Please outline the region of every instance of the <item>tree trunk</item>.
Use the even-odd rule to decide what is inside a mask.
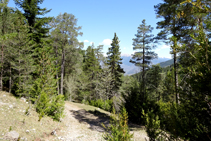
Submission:
[[[63,88],[64,74],[65,60],[65,49],[63,49],[62,54],[62,58],[61,71],[61,86],[60,90],[61,88],[61,93],[59,93],[63,95]]]
[[[175,89],[176,103],[178,104],[179,103],[179,99],[178,88],[178,78],[177,67],[177,63],[176,50],[174,53],[174,75],[175,79],[174,77],[175,85]],[[174,50],[175,50],[175,49],[174,48]]]
[[[59,84],[58,70],[58,49],[56,44],[56,67],[57,71],[56,75],[57,83],[57,89],[58,95],[60,93]]]
[[[0,90],[3,91],[3,81],[2,83],[3,75],[3,56],[4,46],[2,45],[1,53],[2,51],[1,56],[1,63],[2,67],[1,65],[1,70],[0,83]]]
[[[142,89],[143,89],[143,98],[145,99],[145,79],[144,79],[144,75],[145,75],[145,56],[144,55],[145,55],[145,44],[143,40],[143,64],[142,64],[143,66],[142,67],[143,67],[143,70],[142,70],[142,80],[143,82],[142,83],[143,83]],[[144,39],[143,39],[144,40]]]
[[[10,68],[10,72],[9,85],[9,93],[11,93],[11,90],[12,80],[11,76],[12,78],[11,69],[11,65]]]

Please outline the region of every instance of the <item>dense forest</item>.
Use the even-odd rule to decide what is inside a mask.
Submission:
[[[141,68],[140,72],[130,76],[124,76],[124,71],[121,67],[122,62],[119,42],[118,33],[114,33],[112,42],[106,56],[103,55],[103,45],[96,46],[93,44],[85,50],[83,48],[83,43],[78,41],[78,36],[82,36],[81,27],[77,25],[77,18],[72,14],[66,13],[60,14],[56,17],[44,17],[50,10],[39,7],[44,0],[14,0],[17,8],[12,8],[8,7],[8,0],[0,0],[0,69],[0,90],[9,92],[18,97],[25,97],[36,107],[36,111],[40,114],[39,121],[45,114],[59,121],[63,114],[64,106],[64,101],[67,100],[92,105],[114,113],[120,113],[120,123],[117,128],[117,121],[109,129],[117,134],[108,134],[106,138],[109,140],[129,140],[131,136],[128,131],[127,125],[127,121],[145,126],[150,140],[197,140],[206,141],[211,140],[211,97],[210,93],[211,89],[211,45],[210,41],[211,21],[211,4],[209,0],[163,0],[163,2],[154,6],[156,14],[160,20],[157,24],[157,28],[161,31],[156,35],[151,34],[153,29],[144,19],[140,24],[133,40],[133,48],[135,52],[132,56],[130,62]],[[173,65],[163,68],[158,65],[152,65],[151,60],[159,57],[153,50],[159,42],[169,43],[171,49],[171,53],[173,57]],[[115,120],[115,116],[110,118]]]

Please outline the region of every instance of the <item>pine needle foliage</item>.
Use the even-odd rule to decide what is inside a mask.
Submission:
[[[37,69],[37,74],[39,74],[39,76],[35,81],[33,86],[30,92],[30,98],[33,103],[35,103],[36,107],[36,111],[40,114],[39,118],[39,122],[43,116],[46,115],[50,116],[55,120],[61,120],[59,119],[63,116],[64,104],[64,99],[63,95],[57,95],[57,81],[55,78],[56,72],[57,70],[54,64],[54,58],[49,54],[52,53],[52,49],[51,45],[50,48],[46,43],[42,50],[40,50],[40,58],[39,65]]]
[[[113,108],[112,113],[110,117],[110,125],[109,127],[105,127],[104,123],[103,125],[106,130],[106,132],[103,136],[104,139],[110,141],[130,141],[134,135],[129,133],[128,122],[128,116],[127,112],[125,108],[123,108],[120,114],[116,114],[115,109],[116,108]]]
[[[108,55],[107,60],[108,58],[107,63],[108,64],[110,69],[111,69],[111,71],[114,87],[113,87],[115,91],[117,91],[121,85],[122,83],[121,77],[124,72],[125,71],[121,68],[120,64],[122,64],[122,60],[121,55],[119,43],[120,42],[115,32],[111,45],[107,54]]]

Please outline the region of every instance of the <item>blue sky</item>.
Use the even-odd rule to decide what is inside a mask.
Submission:
[[[52,9],[50,13],[47,14],[47,16],[53,16],[55,17],[62,13],[66,12],[74,15],[78,20],[78,26],[82,26],[81,32],[83,32],[83,37],[78,37],[79,41],[83,41],[85,46],[83,47],[85,48],[93,42],[96,47],[100,44],[105,45],[103,50],[106,55],[115,31],[119,38],[122,55],[130,55],[134,53],[132,46],[132,40],[137,32],[137,28],[141,23],[143,19],[146,19],[146,24],[154,27],[153,34],[155,35],[159,32],[156,28],[156,23],[162,19],[156,19],[156,15],[154,9],[154,5],[162,2],[162,0],[58,0],[44,0],[43,4],[39,6],[42,8]],[[159,55],[157,56],[161,57],[171,58],[169,45],[161,44],[154,50]],[[14,1],[10,0],[8,7],[15,7]]]

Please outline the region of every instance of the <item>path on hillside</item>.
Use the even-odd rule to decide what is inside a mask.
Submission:
[[[102,136],[104,132],[104,128],[102,127],[102,123],[104,123],[106,125],[110,124],[109,123],[109,118],[106,114],[98,112],[87,111],[69,102],[66,102],[65,107],[65,118],[64,118],[67,128],[64,132],[65,132],[65,136],[62,139],[66,141],[101,141],[105,140],[102,137]],[[148,139],[145,132],[143,130],[139,131],[130,131],[134,133],[134,141],[144,141],[147,139]]]

